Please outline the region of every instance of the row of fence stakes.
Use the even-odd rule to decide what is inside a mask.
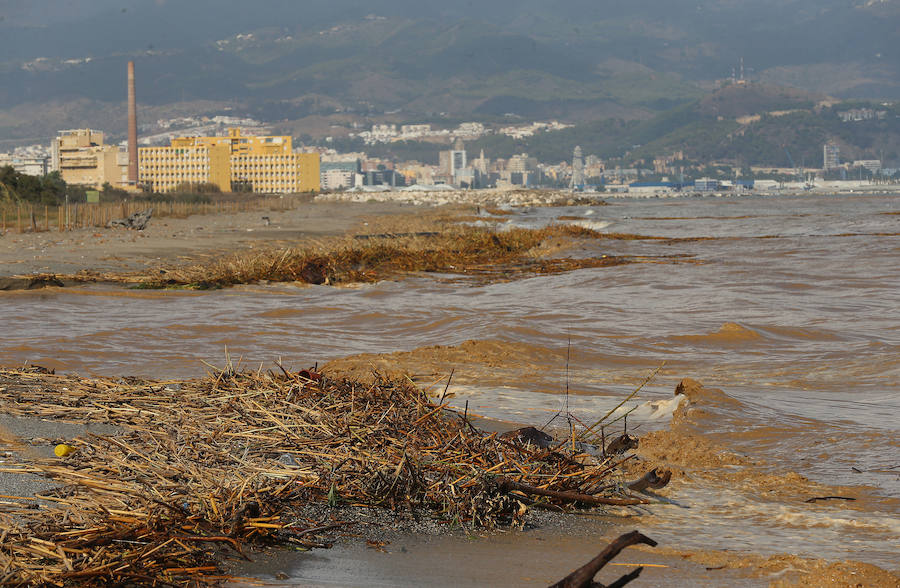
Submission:
[[[96,203],[70,202],[55,206],[24,202],[0,203],[0,233],[14,231],[19,233],[32,232],[63,231],[94,227],[106,227],[111,220],[125,218],[137,212],[153,208],[155,217],[185,218],[194,215],[249,212],[258,210],[283,211],[293,208],[297,199],[291,198],[268,197],[243,200],[222,200],[206,202],[166,201],[161,202],[129,201]]]

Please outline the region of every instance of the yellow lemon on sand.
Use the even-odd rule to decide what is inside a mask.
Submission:
[[[70,445],[64,444],[60,444],[55,447],[54,451],[55,455],[59,457],[63,457],[67,456],[76,451],[76,448]]]

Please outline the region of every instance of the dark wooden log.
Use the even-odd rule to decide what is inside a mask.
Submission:
[[[604,550],[589,562],[550,587],[551,588],[590,588],[603,587],[603,585],[594,583],[593,579],[597,572],[601,569],[624,549],[629,546],[642,543],[651,546],[656,546],[657,542],[636,531],[633,531],[622,535],[609,544]],[[638,568],[632,572],[618,579],[612,586],[620,587],[637,578],[643,568]]]
[[[607,445],[605,450],[607,455],[617,455],[638,447],[639,441],[637,437],[625,433],[614,439]]]
[[[516,490],[528,494],[544,496],[572,502],[579,502],[584,504],[626,506],[650,503],[647,500],[636,498],[623,499],[602,497],[570,492],[564,492],[544,489],[520,483],[506,479],[499,482],[501,489],[507,492],[512,490]]]
[[[852,497],[838,496],[823,496],[821,497],[813,497],[808,499],[803,502],[808,503],[813,503],[818,501],[827,500],[835,500],[854,501],[857,499]]]
[[[634,491],[642,491],[648,488],[658,489],[667,485],[671,479],[671,471],[659,469],[655,469],[648,472],[641,478],[628,484],[628,488]]]
[[[504,433],[500,435],[500,439],[514,443],[525,445],[530,445],[542,449],[546,449],[552,446],[554,441],[552,436],[539,430],[532,426],[529,426]]]
[[[614,582],[606,586],[605,588],[619,588],[629,583],[633,580],[639,577],[644,568],[643,567],[639,567],[629,573],[624,575]],[[596,583],[592,583],[599,586],[601,586]]]

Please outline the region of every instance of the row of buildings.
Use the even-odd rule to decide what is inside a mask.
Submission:
[[[841,169],[845,170],[855,168],[863,168],[874,174],[879,174],[882,170],[882,160],[855,160],[851,162],[842,162],[840,156],[840,149],[838,145],[833,143],[826,143],[823,148],[823,169],[826,173],[831,170]]]
[[[0,155],[0,166],[11,166],[18,172],[26,175],[41,176],[58,171],[67,183],[95,187],[100,187],[106,183],[116,186],[127,184],[128,172],[128,163],[127,152],[116,145],[105,144],[104,132],[90,129],[60,131],[49,147],[36,145],[18,149],[11,153]]]
[[[457,140],[451,149],[440,151],[437,166],[413,161],[398,163],[392,161],[367,158],[365,153],[341,154],[331,152],[322,154],[321,167],[321,189],[327,191],[375,186],[399,187],[414,185],[427,186],[440,185],[463,189],[512,186],[536,186],[544,183],[546,175],[537,159],[526,154],[514,155],[507,159],[487,159],[483,150],[474,160],[470,158],[461,140]]]
[[[609,167],[597,157],[576,152],[571,163],[546,164],[525,153],[491,160],[481,151],[478,157],[470,158],[461,140],[439,154],[437,166],[413,161],[400,163],[366,157],[365,153],[337,153],[331,150],[294,149],[291,136],[257,135],[247,134],[239,128],[231,128],[223,135],[172,138],[168,146],[141,147],[137,149],[137,182],[129,181],[129,160],[127,148],[106,143],[103,132],[90,129],[60,131],[48,149],[33,147],[0,156],[0,166],[11,165],[19,172],[38,176],[56,170],[67,183],[101,188],[105,185],[162,192],[184,190],[201,185],[213,185],[223,192],[290,193],[329,191],[377,186],[442,185],[461,189],[520,186],[582,187],[589,184],[628,185],[656,176],[663,182],[682,176],[684,153],[679,151],[653,160],[653,169]],[[875,174],[884,173],[880,160],[841,162],[839,146],[829,143],[823,147],[823,172],[831,173],[864,168]],[[795,176],[809,176],[813,170],[759,168],[752,171]]]
[[[169,146],[138,148],[138,185],[128,179],[129,152],[118,145],[107,144],[103,132],[91,129],[61,130],[52,142],[49,153],[15,154],[0,156],[0,165],[10,165],[21,173],[37,176],[56,171],[69,184],[102,188],[105,184],[128,189],[143,189],[165,193],[203,184],[216,186],[222,192],[247,191],[262,193],[285,193],[314,192],[320,190],[319,153],[294,152],[291,136],[244,136],[238,128],[233,128],[224,136],[186,137],[172,139]]]
[[[526,124],[506,126],[496,130],[488,128],[482,123],[476,122],[463,122],[454,129],[434,129],[431,124],[410,124],[400,125],[387,123],[372,125],[371,130],[354,133],[350,133],[350,137],[356,137],[361,139],[368,145],[405,141],[436,141],[475,140],[494,133],[520,139],[532,136],[540,132],[549,132],[571,128],[575,125],[561,123],[555,120],[547,122],[534,122]]]

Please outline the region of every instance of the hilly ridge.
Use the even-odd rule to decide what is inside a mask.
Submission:
[[[738,70],[743,57],[747,79],[789,85],[823,94],[871,99],[900,98],[900,1],[766,0],[750,3],[727,0],[638,0],[626,4],[610,1],[487,0],[477,4],[403,0],[259,1],[251,7],[235,0],[99,0],[33,0],[29,3],[0,1],[0,110],[19,112],[14,125],[4,125],[0,115],[0,141],[35,135],[34,127],[62,125],[41,115],[43,105],[87,101],[103,111],[124,100],[124,64],[131,59],[137,61],[141,104],[162,111],[194,103],[214,104],[280,121],[295,121],[311,114],[326,116],[349,112],[364,119],[399,111],[404,120],[428,119],[439,115],[486,120],[507,114],[581,122],[611,118],[646,119],[699,98]],[[105,127],[115,135],[124,131],[123,121],[111,120]]]
[[[470,153],[478,153],[482,148],[490,158],[506,158],[518,153],[527,153],[546,163],[569,160],[574,145],[580,145],[585,155],[596,155],[616,166],[652,169],[654,158],[679,152],[684,154],[684,165],[703,165],[710,162],[718,162],[739,168],[758,166],[785,168],[797,166],[822,167],[822,145],[830,141],[840,146],[842,161],[882,159],[887,167],[897,167],[900,162],[900,105],[885,106],[878,103],[833,101],[811,93],[768,85],[751,83],[723,87],[702,97],[644,119],[610,118],[586,122],[569,129],[518,139],[500,135],[491,135],[465,144]],[[396,143],[364,147],[361,142],[343,141],[338,146],[349,151],[363,149],[376,156],[404,159],[420,157],[427,163],[437,163],[439,145],[420,143]],[[845,122],[837,115],[852,108],[866,108],[883,114],[871,120]]]

